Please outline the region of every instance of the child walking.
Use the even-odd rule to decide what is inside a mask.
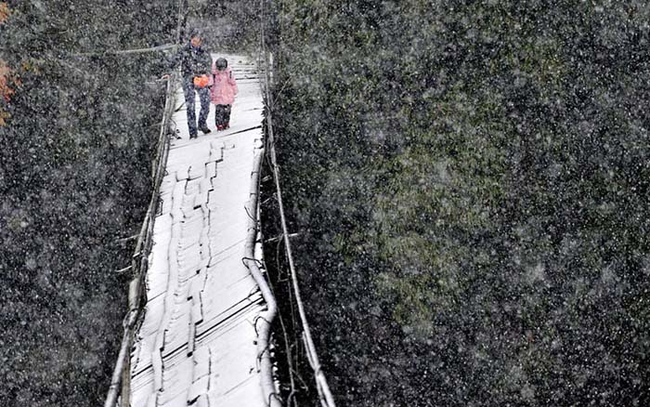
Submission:
[[[229,125],[231,108],[238,90],[235,79],[226,59],[222,58],[218,58],[212,66],[212,75],[211,99],[215,106],[215,119],[217,130],[224,130],[230,127]]]

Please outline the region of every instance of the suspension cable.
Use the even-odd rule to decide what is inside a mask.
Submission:
[[[301,297],[297,274],[295,268],[284,209],[280,181],[280,172],[276,157],[272,112],[274,109],[274,105],[270,90],[270,75],[271,69],[270,54],[266,47],[265,40],[266,36],[264,22],[267,17],[265,5],[265,1],[261,0],[261,10],[262,14],[261,25],[262,47],[263,62],[265,67],[264,72],[263,91],[267,106],[267,115],[268,147],[273,175],[274,177],[283,238],[291,276],[293,290],[303,332],[303,341],[305,345],[309,362],[314,374],[321,404],[324,407],[335,407],[335,403],[325,376],[320,364],[309,326]]]

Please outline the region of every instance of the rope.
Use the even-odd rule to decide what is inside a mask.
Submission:
[[[297,274],[295,268],[284,209],[280,181],[280,173],[276,155],[272,113],[274,104],[270,91],[270,56],[265,44],[265,32],[264,19],[266,18],[264,0],[261,0],[262,16],[261,32],[262,40],[262,54],[265,70],[263,85],[263,89],[268,109],[267,116],[268,146],[277,195],[277,199],[284,244],[291,276],[293,290],[303,332],[303,341],[305,345],[309,362],[314,374],[321,403],[324,407],[335,407],[335,403],[325,376],[322,370],[312,337],[300,291]]]
[[[75,57],[88,57],[110,55],[119,55],[138,54],[143,53],[160,51],[177,48],[179,46],[176,44],[164,44],[158,46],[147,48],[132,49],[124,50],[109,50],[94,52],[89,52],[73,54],[70,56]]]
[[[273,364],[271,359],[270,348],[271,324],[277,314],[277,304],[272,292],[262,273],[254,254],[258,236],[257,217],[250,214],[257,214],[259,205],[260,175],[260,169],[263,156],[261,152],[255,162],[255,167],[251,175],[250,197],[246,209],[249,216],[248,234],[246,242],[245,253],[242,259],[243,263],[247,267],[258,286],[267,305],[267,310],[255,318],[255,329],[258,337],[257,344],[258,357],[257,362],[259,366],[258,370],[261,374],[261,385],[263,394],[268,401],[267,407],[282,407],[276,395],[276,389],[273,374]]]

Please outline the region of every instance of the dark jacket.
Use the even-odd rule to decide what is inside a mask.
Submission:
[[[180,62],[181,68],[181,74],[184,79],[190,79],[196,76],[205,75],[210,75],[212,59],[209,53],[204,48],[195,48],[189,43],[181,47],[170,63],[170,69],[175,68]]]

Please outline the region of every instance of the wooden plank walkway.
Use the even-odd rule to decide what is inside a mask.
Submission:
[[[176,112],[173,117],[180,138],[172,142],[160,194],[161,204],[155,220],[153,244],[146,281],[147,302],[144,319],[131,354],[131,407],[171,406],[266,406],[260,383],[259,365],[257,358],[255,320],[266,308],[259,288],[242,262],[248,229],[249,215],[245,208],[250,195],[251,175],[255,161],[263,151],[262,118],[263,105],[256,66],[243,56],[226,56],[238,81],[239,94],[233,108],[230,130],[217,132],[214,127],[214,105],[207,121],[213,132],[189,141],[182,89],[176,91]]]

